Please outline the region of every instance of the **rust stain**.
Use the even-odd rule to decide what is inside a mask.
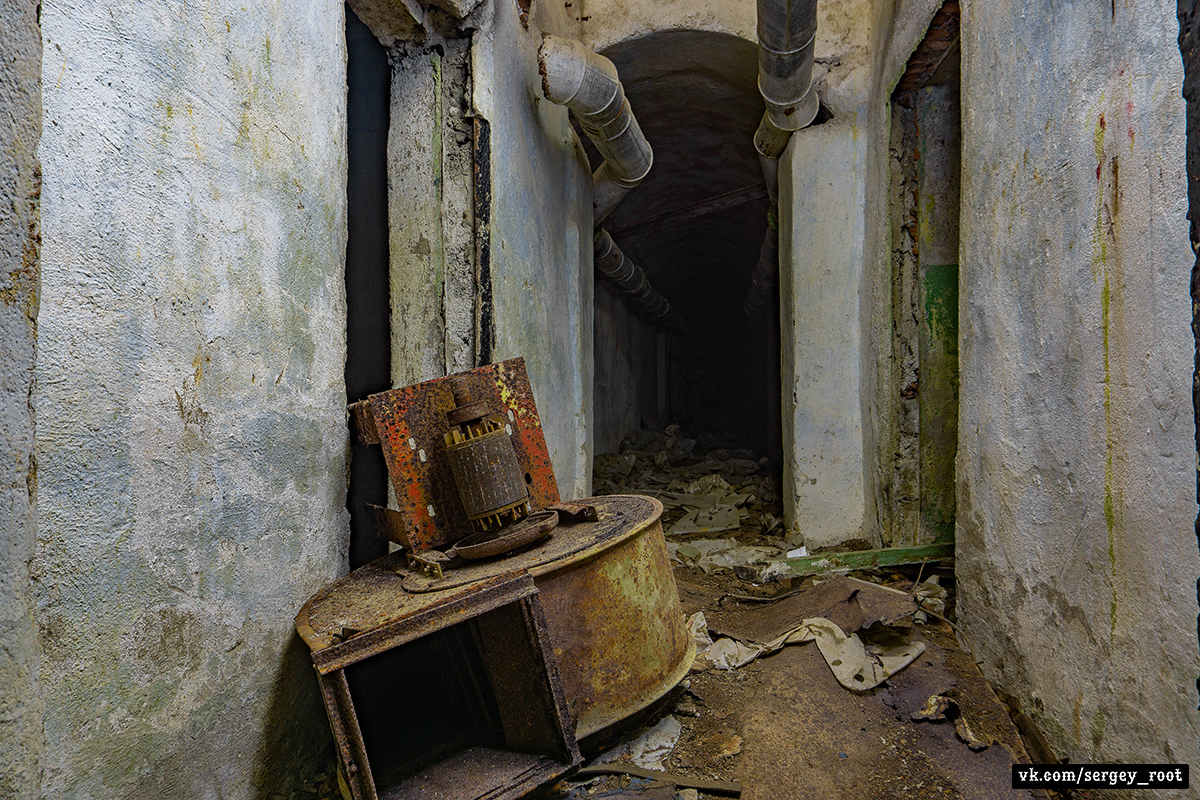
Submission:
[[[446,415],[456,407],[450,382],[457,377],[465,382],[472,397],[501,412],[503,423],[512,427],[511,439],[519,467],[528,484],[530,503],[533,509],[542,509],[560,501],[558,489],[523,359],[519,358],[369,396],[366,403],[367,414],[360,405],[351,409],[362,440],[379,439],[404,523],[404,534],[397,542],[414,550],[439,549],[472,533],[470,522],[463,507],[445,449],[444,437],[450,428]]]

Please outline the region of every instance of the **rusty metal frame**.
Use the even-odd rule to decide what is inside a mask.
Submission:
[[[500,712],[502,727],[513,765],[508,771],[493,769],[473,776],[471,765],[480,762],[479,748],[471,748],[426,770],[440,779],[454,774],[455,791],[438,795],[450,800],[465,800],[485,796],[493,800],[515,799],[565,774],[582,762],[539,593],[529,572],[509,573],[478,582],[460,592],[437,592],[414,596],[402,590],[400,576],[367,566],[314,596],[296,617],[296,628],[310,648],[341,766],[354,800],[380,800],[345,668],[451,626],[499,612],[501,627],[475,628],[475,636]],[[365,630],[351,632],[343,642],[337,625],[338,613],[320,613],[320,605],[336,608],[343,602],[365,602],[370,607],[354,618],[374,617]],[[420,797],[419,775],[406,778],[400,787],[390,787],[383,800]],[[369,591],[362,595],[349,591],[356,581],[367,581]],[[421,687],[398,687],[398,691],[419,691]]]
[[[509,429],[517,459],[528,485],[531,504],[536,511],[558,502],[560,498],[538,412],[522,357],[374,395],[350,408],[361,441],[381,444],[403,526],[389,528],[386,535],[411,550],[441,549],[472,532],[458,494],[451,469],[444,455],[444,434],[450,429],[445,415],[455,407],[449,380],[461,376],[466,382],[474,399],[485,401]]]

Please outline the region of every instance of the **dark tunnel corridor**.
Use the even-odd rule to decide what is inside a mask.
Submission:
[[[778,299],[753,319],[742,310],[767,225],[768,200],[752,138],[764,108],[756,86],[757,52],[752,44],[729,35],[692,31],[669,31],[624,43],[603,52],[618,68],[628,99],[655,154],[654,166],[645,180],[615,210],[604,226],[631,260],[643,267],[654,286],[702,336],[659,334],[620,306],[620,291],[603,280],[596,286],[596,448],[598,453],[614,449],[621,436],[646,418],[683,424],[688,430],[707,430],[777,458],[779,450]],[[589,143],[585,143],[594,169],[601,162]]]

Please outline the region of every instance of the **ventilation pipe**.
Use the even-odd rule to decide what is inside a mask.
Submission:
[[[597,233],[595,243],[595,267],[601,274],[618,285],[624,293],[635,301],[650,322],[665,330],[695,336],[699,333],[653,288],[643,270],[624,255],[606,230],[601,229]]]
[[[758,84],[766,109],[754,138],[769,197],[768,227],[744,306],[746,315],[752,315],[765,309],[778,281],[778,162],[793,132],[812,124],[819,110],[819,98],[812,85],[812,73],[816,24],[816,0],[758,0],[759,75]]]
[[[594,143],[604,160],[594,174],[594,224],[598,227],[626,194],[640,183],[652,167],[653,153],[627,101],[615,67],[610,60],[594,52],[578,41],[544,34],[538,57],[544,94],[548,99],[573,111],[586,135]]]
[[[759,89],[766,105],[769,119],[774,126],[785,131],[795,131],[807,126],[815,119],[819,106],[818,96],[812,89],[813,52],[816,28],[816,0],[757,0],[757,30],[759,42]]]
[[[616,283],[638,306],[651,323],[666,330],[694,336],[698,332],[684,320],[654,288],[643,270],[624,255],[608,232],[598,227],[628,193],[642,181],[652,166],[653,153],[627,101],[614,63],[577,41],[543,33],[543,41],[537,54],[544,93],[548,100],[572,110],[584,131],[605,160],[593,175],[594,241],[594,265],[604,277]]]

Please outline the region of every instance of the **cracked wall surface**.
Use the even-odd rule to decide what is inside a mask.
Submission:
[[[1065,757],[1085,762],[1198,762],[1196,599],[1196,458],[1190,380],[1194,351],[1187,286],[1192,261],[1186,217],[1185,115],[1174,3],[1144,2],[1075,8],[1071,26],[1046,24],[1056,13],[1050,4],[970,3],[964,7],[962,33],[962,175],[960,341],[961,396],[957,534],[959,609],[990,680],[1018,699]]]
[[[33,454],[34,411],[31,400],[36,345],[39,277],[41,170],[35,154],[41,126],[41,44],[35,0],[0,0],[0,51],[4,56],[0,61],[0,340],[5,344],[0,350],[0,797],[22,800],[37,797],[43,741],[37,638],[29,586],[29,561],[33,554],[36,526],[36,469]]]
[[[35,401],[38,410],[39,522],[32,578],[41,643],[45,730],[42,794],[47,797],[245,798],[288,793],[322,764],[330,736],[305,649],[292,630],[292,619],[306,598],[345,569],[347,429],[345,411],[345,61],[343,3],[326,0],[301,5],[172,2],[128,8],[118,2],[43,2],[42,289]]]
[[[473,111],[489,123],[488,154],[491,194],[488,200],[489,264],[493,321],[492,362],[524,355],[560,493],[564,498],[588,496],[591,487],[593,343],[592,187],[586,156],[564,108],[544,98],[536,57],[542,32],[562,35],[572,26],[563,5],[535,3],[523,21],[514,2],[494,2],[471,43]]]

